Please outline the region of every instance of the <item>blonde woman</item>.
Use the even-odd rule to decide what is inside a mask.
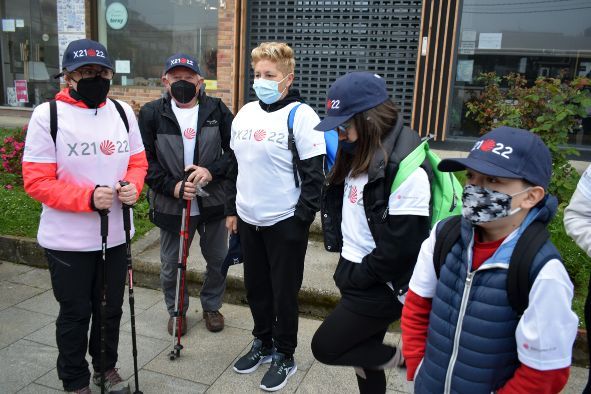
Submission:
[[[321,186],[324,178],[323,161],[325,146],[323,133],[313,130],[320,119],[311,107],[303,103],[298,91],[293,88],[295,61],[292,49],[287,44],[271,42],[259,45],[251,53],[255,79],[253,87],[259,100],[246,104],[238,113],[232,124],[231,146],[236,157],[237,171],[230,171],[236,181],[235,202],[232,197],[227,207],[232,215],[227,218],[227,226],[230,231],[239,232],[244,260],[244,273],[247,298],[254,321],[252,349],[235,363],[234,370],[239,373],[252,373],[263,363],[272,363],[259,385],[263,390],[274,391],[281,389],[298,368],[293,357],[297,343],[298,319],[298,293],[301,286],[310,224],[319,208]],[[288,117],[293,109],[292,138],[288,129]]]

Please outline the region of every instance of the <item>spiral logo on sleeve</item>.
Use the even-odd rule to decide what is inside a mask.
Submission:
[[[100,145],[100,147],[99,147],[102,153],[106,155],[110,155],[114,153],[115,149],[115,145],[109,140],[104,140]]]

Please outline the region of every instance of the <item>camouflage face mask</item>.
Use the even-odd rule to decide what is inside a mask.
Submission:
[[[464,189],[462,197],[463,206],[461,215],[475,225],[489,222],[512,215],[521,210],[521,208],[511,209],[512,197],[525,192],[529,190],[529,187],[517,193],[510,195],[500,192],[491,190],[483,187],[472,185],[466,185]]]

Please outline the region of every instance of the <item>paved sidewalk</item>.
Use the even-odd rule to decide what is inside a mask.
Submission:
[[[182,341],[184,348],[180,359],[173,362],[167,358],[172,342],[165,329],[167,317],[160,291],[136,287],[136,324],[140,373],[140,389],[145,393],[256,393],[265,368],[261,368],[252,375],[238,375],[232,369],[233,362],[250,348],[252,321],[248,307],[227,304],[221,309],[226,319],[226,328],[220,333],[211,333],[206,330],[201,317],[199,299],[190,298],[189,331]],[[57,354],[54,322],[58,312],[58,306],[52,294],[48,270],[0,261],[0,393],[59,393],[62,388],[55,369]],[[310,350],[310,341],[320,321],[300,317],[299,345],[295,355],[299,370],[281,392],[314,393],[357,393],[356,379],[351,368],[326,366],[314,360]],[[126,295],[119,350],[119,369],[124,379],[129,379],[133,389],[133,366],[131,352],[131,340],[127,294]],[[388,393],[412,393],[412,385],[403,379],[404,371],[392,370],[388,372]],[[576,367],[571,370],[571,377],[565,393],[580,393],[587,373],[586,369]],[[398,334],[389,332],[386,342],[397,343]],[[100,392],[97,386],[92,386],[93,392]]]

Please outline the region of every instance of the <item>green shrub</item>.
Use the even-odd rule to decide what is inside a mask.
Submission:
[[[591,107],[591,93],[583,87],[590,86],[590,80],[586,78],[577,78],[569,83],[553,78],[539,78],[529,87],[526,79],[519,74],[510,74],[501,78],[494,73],[483,73],[476,79],[484,83],[484,89],[479,95],[466,102],[467,115],[478,123],[483,133],[495,127],[502,125],[526,129],[538,134],[551,151],[553,160],[553,176],[549,189],[561,202],[569,200],[576,187],[578,175],[567,159],[568,155],[575,155],[579,153],[574,149],[566,147],[569,133],[580,127],[580,119],[587,116],[587,108]],[[500,87],[503,80],[508,88]]]

